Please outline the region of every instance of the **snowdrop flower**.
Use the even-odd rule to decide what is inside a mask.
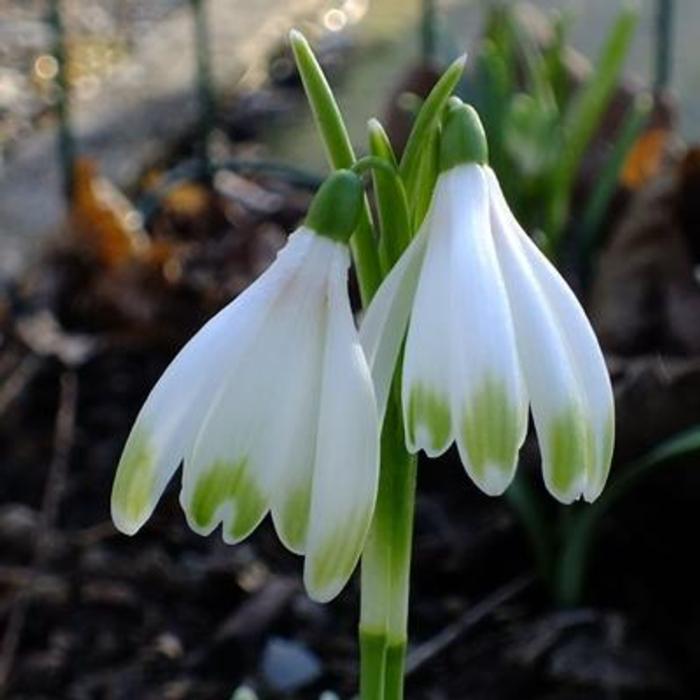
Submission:
[[[418,233],[378,291],[361,326],[361,339],[370,363],[382,416],[401,342],[406,335],[402,375],[402,400],[408,450],[439,456],[455,441],[469,477],[487,494],[498,495],[506,489],[514,475],[518,453],[527,431],[528,403],[532,411],[542,456],[545,485],[557,499],[567,504],[583,496],[588,502],[598,497],[606,481],[613,446],[614,408],[610,381],[599,345],[581,306],[562,278],[519,226],[505,200],[496,177],[487,164],[486,138],[475,110],[454,100],[442,128],[439,176],[429,212]]]
[[[276,260],[258,280],[207,323],[182,349],[154,387],[136,420],[120,461],[112,493],[112,518],[122,532],[133,535],[149,517],[168,482],[183,459],[184,465],[180,501],[192,529],[206,536],[221,523],[223,540],[234,544],[249,535],[270,510],[279,537],[291,551],[305,555],[304,580],[311,597],[326,602],[342,589],[358,561],[374,508],[379,470],[379,425],[371,378],[353,321],[347,289],[348,251],[346,243],[356,225],[364,193],[358,177],[347,171],[338,171],[329,178],[314,199],[305,224],[292,234]]]

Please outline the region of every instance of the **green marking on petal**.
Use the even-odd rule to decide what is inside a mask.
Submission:
[[[522,417],[515,404],[511,401],[505,385],[494,377],[487,377],[478,391],[474,394],[466,408],[462,428],[462,435],[475,479],[487,484],[494,477],[489,472],[495,468],[503,474],[503,489],[507,484],[514,466],[522,435],[521,424]]]
[[[316,599],[322,602],[330,600],[346,582],[355,567],[363,546],[371,513],[364,510],[361,515],[353,517],[352,522],[346,522],[332,530],[315,550],[307,554],[307,569],[305,573],[305,581],[310,594]]]
[[[603,424],[601,429],[597,434],[590,430],[589,435],[590,442],[589,453],[588,482],[584,496],[587,501],[593,502],[600,494],[609,474],[614,446],[614,434],[615,430],[614,415],[612,411]]]
[[[221,460],[214,463],[201,474],[196,484],[189,506],[189,513],[195,525],[203,529],[210,527],[214,524],[214,519],[220,507],[231,500],[233,508],[233,517],[226,525],[227,535],[234,539],[240,539],[249,533],[259,521],[267,506],[265,496],[250,475],[247,459],[243,458],[232,462]]]
[[[615,423],[614,414],[611,412],[605,424],[602,451],[602,466],[606,476],[612,459],[614,449],[615,431]]]
[[[309,483],[291,490],[279,506],[277,524],[288,546],[295,551],[301,551],[305,550],[310,508],[311,490],[310,479]]]
[[[113,508],[126,523],[136,523],[142,519],[144,514],[150,506],[155,482],[155,465],[154,452],[147,434],[143,428],[133,429],[128,439],[119,463],[112,491],[112,502]]]
[[[424,428],[429,435],[432,449],[438,450],[444,447],[450,435],[451,424],[449,404],[443,397],[417,383],[411,388],[408,409],[408,430],[411,441],[415,444],[415,437],[419,427]]]
[[[575,407],[571,407],[561,414],[550,423],[547,434],[548,459],[550,471],[550,480],[552,487],[557,493],[564,494],[570,493],[572,487],[590,462],[588,458],[591,454],[592,442],[592,431]]]

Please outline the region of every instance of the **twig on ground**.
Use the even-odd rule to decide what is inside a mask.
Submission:
[[[42,364],[43,358],[33,354],[29,354],[21,361],[10,375],[0,387],[0,416],[10,406],[36,374]]]
[[[74,440],[78,386],[77,377],[73,370],[65,370],[61,378],[60,400],[56,415],[53,446],[53,456],[49,466],[40,512],[39,531],[31,569],[31,576],[22,592],[17,595],[11,608],[0,648],[0,697],[5,695],[7,683],[21,638],[33,589],[36,584],[37,577],[44,567],[50,550],[51,531],[55,524],[58,514],[66,480],[70,453]]]
[[[444,629],[432,638],[412,649],[408,654],[406,666],[406,675],[413,674],[427,663],[446,650],[470,629],[489,615],[502,605],[522,592],[532,584],[534,580],[532,574],[518,577],[496,590],[478,603],[470,608],[455,622]]]

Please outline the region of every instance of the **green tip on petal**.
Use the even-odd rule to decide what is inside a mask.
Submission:
[[[363,203],[363,188],[361,179],[354,173],[348,170],[337,170],[321,185],[312,202],[305,222],[307,227],[320,235],[346,244],[358,225]]]
[[[440,152],[439,157],[440,171],[444,172],[456,166],[464,164],[475,163],[483,165],[488,163],[488,147],[484,129],[477,112],[472,106],[463,103],[456,97],[449,99],[440,139]]]
[[[141,429],[136,428],[130,435],[119,463],[112,491],[112,518],[117,528],[123,533],[132,535],[139,529],[150,513],[155,483],[155,463],[153,451],[148,435]]]

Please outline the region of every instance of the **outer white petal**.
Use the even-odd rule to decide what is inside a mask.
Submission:
[[[547,299],[514,230],[514,219],[503,198],[494,175],[489,173],[492,224],[495,244],[512,309],[519,354],[541,450],[545,483],[549,491],[561,502],[570,503],[582,495],[587,486],[589,455],[589,436],[587,428],[586,397],[572,362],[570,353],[556,316]]]
[[[584,497],[589,503],[599,496],[605,484],[609,472],[614,440],[614,399],[609,375],[603,355],[594,332],[576,296],[555,268],[520,227],[510,214],[510,227],[518,238],[533,272],[545,296],[567,346],[572,365],[585,399],[586,420],[592,431],[592,454],[589,463]]]
[[[469,475],[481,489],[490,495],[498,495],[504,492],[514,476],[518,453],[526,433],[528,408],[520,371],[510,307],[492,239],[489,214],[487,181],[482,167],[474,164],[455,167],[443,175],[443,183],[447,196],[448,231],[451,238],[450,268],[442,272],[451,279],[451,313],[441,341],[445,344],[447,335],[452,348],[450,387],[453,427],[462,461]]]
[[[328,324],[324,359],[311,508],[304,575],[305,584],[311,597],[322,602],[330,600],[342,589],[357,564],[369,527],[375,504],[379,469],[379,424],[370,371],[355,328],[348,299],[346,275],[348,263],[347,253],[343,249],[329,275],[328,292]]]
[[[337,244],[306,232],[309,242],[304,262],[277,289],[273,305],[255,333],[247,335],[231,355],[226,372],[219,379],[219,387],[185,462],[181,501],[191,527],[202,534],[208,534],[222,521],[224,541],[232,543],[243,539],[256,527],[269,508],[273,490],[280,476],[288,487],[297,489],[291,496],[308,503],[309,497],[298,492],[302,489],[308,492],[315,439],[318,389],[314,384],[322,349],[325,321],[323,286],[330,256]],[[292,531],[282,527],[283,540],[299,552],[303,547],[306,513],[302,512]]]
[[[405,347],[402,382],[402,399],[407,448],[414,453],[422,449],[430,456],[436,456],[444,452],[454,439],[450,406],[450,344],[446,334],[450,326],[451,302],[450,266],[451,244],[449,209],[450,205],[442,174],[437,182],[426,231],[427,247],[414,300]]]
[[[115,479],[112,495],[112,517],[116,526],[125,534],[134,534],[150,516],[165,487],[180,463],[196,432],[230,358],[244,343],[245,339],[253,336],[274,301],[279,287],[297,268],[307,253],[309,240],[306,236],[293,235],[274,263],[258,280],[215,316],[186,344],[165,371],[149,395],[136,420],[122,454]]]
[[[371,370],[377,403],[380,423],[382,422],[401,345],[404,338],[425,253],[427,237],[427,222],[424,223],[419,232],[394,266],[375,294],[364,316],[360,329],[360,340]]]

